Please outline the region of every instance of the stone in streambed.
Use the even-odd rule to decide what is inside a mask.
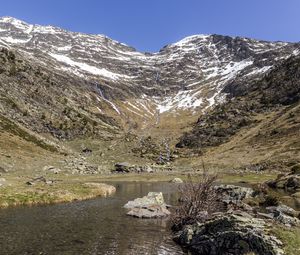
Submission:
[[[165,204],[163,196],[161,192],[149,192],[147,196],[145,196],[142,198],[138,198],[125,204],[123,208],[130,209],[130,210],[127,214],[127,215],[140,218],[158,218],[165,217],[169,215],[170,215],[170,211],[166,208],[169,207]]]

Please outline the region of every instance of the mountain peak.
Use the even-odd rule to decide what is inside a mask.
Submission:
[[[154,107],[150,113],[139,112],[136,108],[147,109],[136,102],[135,106],[126,105],[130,110],[143,116],[148,115],[154,116],[157,109],[160,113],[175,111],[179,108],[184,109],[196,108],[204,111],[224,98],[222,90],[226,84],[234,82],[239,76],[248,77],[259,77],[272,68],[275,62],[286,58],[299,51],[299,45],[294,44],[258,41],[245,38],[216,35],[200,34],[189,36],[175,43],[164,47],[160,52],[152,54],[146,54],[137,51],[133,48],[113,40],[104,35],[94,35],[67,31],[57,27],[49,26],[32,25],[11,17],[1,17],[0,22],[0,44],[27,54],[44,66],[55,72],[85,80],[93,84],[101,84],[97,88],[100,97],[119,113],[118,107],[113,106],[114,102],[109,101],[110,98],[120,98],[125,101],[130,100],[130,104],[134,103],[130,97],[139,100],[143,95],[144,107],[146,101]]]

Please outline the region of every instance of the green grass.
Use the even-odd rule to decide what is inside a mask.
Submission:
[[[268,180],[272,179],[276,179],[277,175],[278,174],[270,173],[261,173],[263,174],[255,173],[248,173],[246,174],[221,174],[219,177],[219,181],[226,183],[238,183],[243,182],[251,184],[255,184],[262,183]]]
[[[288,229],[281,226],[276,226],[272,231],[283,243],[284,244],[284,248],[283,248],[286,254],[287,255],[300,255],[300,228],[292,228]]]
[[[0,195],[0,207],[6,207],[20,205],[24,205],[43,204],[47,204],[54,203],[57,198],[58,197],[45,193],[43,193],[35,191],[21,191],[17,192],[13,191],[9,188],[5,188],[7,189],[2,189]]]
[[[11,121],[5,117],[1,115],[0,116],[0,129],[1,129],[8,132],[20,137],[27,141],[31,142],[42,148],[51,152],[58,152],[57,148],[56,147],[46,143],[43,141],[30,134],[16,124]]]
[[[64,181],[53,185],[48,185],[41,183],[39,183],[33,186],[28,186],[23,183],[17,183],[13,186],[8,187],[0,189],[0,207],[7,207],[25,205],[48,204],[60,203],[65,202],[69,202],[77,200],[84,200],[89,199],[100,196],[106,196],[106,188],[89,187],[85,186],[79,181],[72,180],[71,182]]]

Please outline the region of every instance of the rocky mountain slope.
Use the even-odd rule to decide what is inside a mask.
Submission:
[[[89,35],[71,32],[58,28],[50,26],[31,25],[7,16],[0,20],[0,43],[5,46],[17,51],[31,61],[50,70],[54,73],[72,76],[86,81],[93,92],[99,104],[99,113],[106,110],[101,108],[101,102],[109,107],[116,115],[136,117],[148,120],[157,119],[159,114],[167,112],[175,112],[180,109],[203,111],[221,100],[225,97],[221,92],[225,85],[237,77],[243,77],[241,82],[245,80],[254,79],[264,74],[277,62],[299,52],[299,44],[260,41],[244,38],[215,35],[199,35],[188,37],[178,42],[164,47],[160,52],[151,54],[138,52],[133,48],[117,42],[103,35]]]
[[[224,103],[217,106],[212,110],[206,114],[201,116],[193,126],[192,130],[184,134],[176,146],[180,148],[189,148],[193,150],[199,150],[205,160],[210,163],[238,167],[242,165],[254,170],[273,169],[282,171],[292,162],[300,162],[300,84],[299,80],[300,76],[300,56],[294,56],[277,65],[266,75],[261,79],[257,81],[250,81],[243,84],[228,84],[223,91],[228,93],[228,100]]]
[[[4,131],[7,122],[20,128],[26,133],[40,134],[44,137],[62,140],[90,136],[104,140],[113,139],[129,132],[139,136],[151,135],[170,138],[176,140],[184,131],[188,131],[192,123],[202,116],[191,132],[183,136],[178,145],[196,148],[219,145],[227,141],[243,127],[253,124],[252,112],[253,108],[261,113],[268,112],[263,101],[271,100],[268,105],[272,104],[272,109],[279,105],[290,104],[295,101],[291,96],[298,93],[289,82],[290,76],[283,73],[280,77],[276,76],[293,57],[299,55],[300,44],[294,43],[261,41],[247,38],[212,35],[197,35],[188,37],[176,43],[165,46],[158,53],[141,53],[133,48],[102,35],[91,35],[67,31],[57,27],[34,25],[9,17],[2,17],[0,21],[0,44],[2,48],[0,54],[0,110],[1,126]],[[276,79],[288,84],[279,89],[267,79]]]
[[[260,80],[247,82],[242,85],[238,84],[229,84],[224,88],[224,92],[228,92],[229,99],[226,103],[219,105],[210,112],[200,118],[194,127],[192,131],[184,135],[177,146],[199,147],[204,148],[210,146],[215,146],[223,143],[227,141],[241,129],[257,122],[255,119],[255,115],[266,113],[273,111],[279,110],[283,113],[290,111],[289,119],[290,125],[289,129],[281,130],[274,129],[269,135],[279,136],[280,132],[282,136],[286,136],[289,132],[295,132],[299,135],[300,129],[299,120],[296,120],[295,117],[300,117],[298,110],[300,99],[300,57],[296,56],[290,58],[272,69],[267,75]]]

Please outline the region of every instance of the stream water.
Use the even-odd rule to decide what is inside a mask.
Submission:
[[[166,220],[150,219],[136,219],[125,215],[127,211],[121,207],[129,200],[146,195],[150,191],[162,191],[164,195],[166,202],[171,204],[176,201],[176,186],[168,183],[152,183],[125,182],[121,183],[111,183],[117,187],[117,192],[114,196],[107,198],[99,198],[85,201],[47,206],[23,207],[5,209],[0,211],[0,255],[46,255],[53,254],[57,255],[108,254],[128,255],[141,254],[149,255],[160,254],[186,254],[172,241]]]

